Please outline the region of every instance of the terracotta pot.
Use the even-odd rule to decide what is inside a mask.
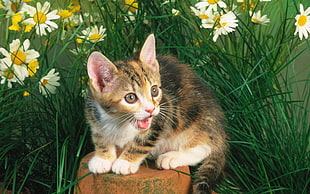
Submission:
[[[143,163],[139,170],[136,174],[126,176],[113,174],[112,173],[95,175],[91,174],[83,179],[79,181],[75,189],[75,193],[84,194],[128,194],[150,193],[155,194],[167,194],[171,193],[184,194],[189,194],[191,187],[191,180],[190,176],[184,174],[173,170],[160,170],[156,169],[154,163],[149,163],[147,168]],[[84,157],[81,161],[77,179],[89,173],[88,167],[88,163],[94,153],[94,151]],[[184,166],[176,169],[176,170],[184,172],[188,174],[190,173],[188,166]]]

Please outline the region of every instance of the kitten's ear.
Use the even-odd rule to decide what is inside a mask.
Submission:
[[[98,52],[94,52],[89,56],[87,66],[88,73],[90,80],[91,83],[97,92],[102,92],[107,90],[109,85],[114,81],[115,81],[115,76],[118,71],[114,64],[107,58],[105,56]]]
[[[155,39],[154,34],[150,34],[146,40],[140,52],[140,56],[139,57],[140,61],[141,61],[149,66],[152,70],[157,71],[159,70],[159,65],[157,60],[156,59],[156,54]]]

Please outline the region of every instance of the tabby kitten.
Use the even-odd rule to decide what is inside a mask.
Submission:
[[[181,64],[175,59],[169,56],[156,56],[155,49],[155,39],[152,33],[145,42],[140,52],[131,59],[113,63],[103,55],[98,52],[93,52],[89,57],[87,66],[90,83],[90,90],[86,105],[86,116],[91,126],[92,136],[95,147],[95,154],[89,163],[89,170],[94,173],[107,173],[111,171],[117,174],[127,175],[137,172],[142,161],[147,157],[155,158],[159,169],[172,169],[186,165],[196,165],[203,162],[195,175],[201,178],[196,180],[194,191],[204,193],[209,193],[211,188],[222,172],[225,163],[226,137],[223,124],[224,116],[208,88],[186,65]],[[116,151],[116,146],[123,148],[121,155],[117,158]]]

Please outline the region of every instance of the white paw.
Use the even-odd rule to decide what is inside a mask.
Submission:
[[[140,165],[139,163],[137,164],[128,162],[127,160],[117,159],[114,163],[112,167],[112,171],[117,174],[125,175],[132,174],[136,173],[138,170]]]
[[[97,174],[103,173],[107,173],[111,170],[112,162],[108,160],[106,160],[96,156],[95,156],[89,161],[88,166],[89,170],[94,173]]]
[[[180,166],[183,166],[182,156],[183,155],[179,153],[181,152],[172,151],[174,152],[168,152],[159,156],[157,159],[157,164],[159,168],[164,169],[174,169]]]

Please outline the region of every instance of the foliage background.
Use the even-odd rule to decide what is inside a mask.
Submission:
[[[131,56],[142,44],[149,33],[154,33],[157,39],[158,53],[175,55],[182,61],[192,65],[193,69],[215,90],[227,117],[231,150],[225,180],[219,184],[217,191],[221,193],[308,193],[310,180],[309,169],[309,61],[298,61],[302,57],[310,59],[309,40],[300,41],[294,34],[294,17],[299,11],[299,2],[306,8],[310,6],[308,0],[282,0],[260,3],[257,8],[262,9],[271,20],[270,24],[264,26],[252,24],[248,15],[242,12],[238,15],[239,25],[234,33],[222,37],[214,44],[209,30],[200,28],[200,19],[193,14],[189,8],[197,1],[169,1],[165,4],[161,1],[138,1],[139,7],[134,20],[129,18],[128,8],[123,1],[97,0],[93,2],[81,1],[81,13],[89,13],[94,19],[84,15],[82,24],[69,28],[59,21],[59,30],[51,32],[46,38],[33,33],[29,36],[33,45],[40,51],[40,65],[38,77],[54,67],[61,73],[61,84],[55,95],[41,96],[33,82],[10,88],[0,85],[0,179],[2,189],[10,188],[15,194],[27,187],[34,193],[72,193],[76,182],[76,175],[79,163],[82,157],[93,149],[88,126],[85,121],[83,108],[87,82],[86,63],[88,55],[94,50],[100,50],[113,61]],[[78,44],[75,40],[82,29],[96,24],[106,26],[106,37],[103,42]],[[4,17],[4,11],[0,9],[0,47],[6,47],[13,39],[29,35],[18,32],[7,31],[10,21]],[[54,9],[65,8],[72,2],[68,1],[51,2]],[[178,9],[182,14],[175,16],[171,13],[172,9]],[[227,5],[231,7],[237,1],[226,0]],[[30,91],[31,96],[23,96],[23,91]],[[71,49],[78,49],[78,55],[72,54]],[[249,1],[245,1],[247,6],[246,10],[250,8]]]

